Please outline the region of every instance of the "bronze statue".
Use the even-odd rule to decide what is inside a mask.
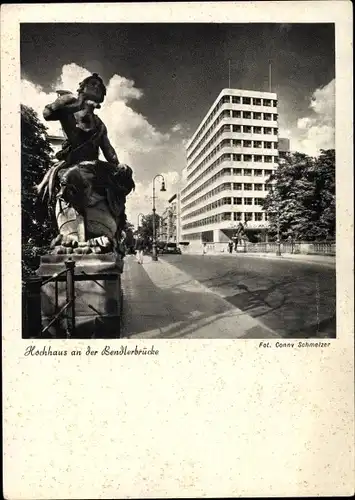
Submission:
[[[245,231],[244,226],[240,221],[236,230],[234,240],[235,238],[235,248],[236,250],[238,245],[242,245],[243,243],[246,239],[246,235]]]
[[[53,253],[98,253],[119,252],[121,235],[126,223],[125,206],[126,197],[135,187],[132,174],[132,170],[129,166],[119,163],[116,153],[108,138],[106,126],[95,113],[95,109],[99,109],[106,95],[106,87],[98,74],[95,73],[81,81],[76,95],[67,91],[57,91],[58,96],[55,102],[46,106],[43,113],[45,121],[59,120],[66,139],[61,150],[56,155],[58,162],[54,164],[37,187],[38,194],[43,199],[47,198],[49,206],[55,211],[59,234],[52,242]],[[107,161],[98,160],[100,148]]]

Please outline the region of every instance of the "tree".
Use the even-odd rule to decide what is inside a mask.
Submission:
[[[281,237],[291,236],[300,240],[313,241],[317,239],[334,238],[335,234],[335,150],[322,150],[319,158],[315,159],[300,153],[295,153],[286,158],[284,162],[280,164],[274,175],[269,178],[271,189],[264,201],[263,208],[267,212],[270,224],[270,233],[276,235],[278,223]]]
[[[127,221],[124,230],[126,234],[125,240],[125,244],[127,248],[133,247],[134,245],[134,225]]]
[[[336,208],[335,185],[335,150],[321,150],[321,155],[316,159],[314,167],[314,174],[316,181],[316,190],[315,195],[318,202],[319,222],[319,231],[322,236],[326,238],[335,238],[336,226]]]
[[[22,269],[23,277],[32,274],[39,264],[39,256],[44,254],[48,250],[48,246],[54,234],[54,228],[49,218],[47,206],[38,199],[35,189],[35,185],[39,183],[50,166],[52,149],[49,142],[46,128],[39,120],[37,115],[33,109],[27,106],[21,105],[21,173],[22,177],[21,188],[22,228]]]
[[[153,237],[153,214],[149,214],[142,217],[141,222],[142,225],[138,228],[142,235],[143,239],[148,239]],[[157,214],[155,214],[155,218],[156,234],[158,234],[158,228],[161,221],[161,217]]]

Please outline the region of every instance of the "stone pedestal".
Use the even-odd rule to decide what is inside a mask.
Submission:
[[[37,273],[43,281],[66,269],[65,262],[69,259],[75,262],[75,332],[71,337],[76,338],[119,338],[122,306],[121,275],[123,268],[123,260],[115,254],[66,255],[46,255],[41,258],[40,266]],[[58,278],[57,283],[54,279],[41,287],[41,295],[42,324],[44,329],[66,302],[66,273]],[[65,312],[60,320],[50,328],[44,336],[48,338],[61,338],[66,337]]]

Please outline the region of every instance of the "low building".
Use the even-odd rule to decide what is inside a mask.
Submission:
[[[279,147],[279,164],[283,164],[288,156],[291,154],[290,145],[290,139],[286,138],[279,138],[279,143],[278,141]]]
[[[62,149],[63,142],[65,141],[65,137],[63,136],[48,135],[48,139],[53,150],[53,158],[54,158],[56,153]]]
[[[161,217],[160,225],[158,233],[160,241],[168,242],[177,242],[177,194],[174,194],[168,201],[169,205],[165,209]]]

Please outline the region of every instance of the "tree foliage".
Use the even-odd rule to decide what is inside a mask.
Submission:
[[[141,224],[138,229],[140,233],[144,239],[149,239],[153,237],[153,213],[152,213],[142,217],[141,222]],[[161,217],[157,214],[155,214],[156,235],[158,235],[158,228],[161,221]]]
[[[50,166],[52,149],[49,142],[46,128],[39,120],[37,115],[33,109],[21,104],[21,197],[22,219],[22,268],[23,278],[33,273],[38,266],[39,260],[39,256],[46,252],[54,231],[53,223],[49,218],[47,206],[38,199],[35,189],[35,185],[39,183]]]
[[[127,220],[125,227],[124,232],[125,230],[126,235],[125,239],[125,243],[126,247],[130,247],[134,246],[134,225],[128,221]]]
[[[335,238],[335,150],[322,150],[319,158],[313,158],[301,153],[295,153],[288,156],[279,166],[275,173],[269,179],[272,188],[264,201],[263,209],[267,212],[270,225],[270,234],[276,234],[278,223],[281,237],[291,236],[295,239],[309,241]]]

